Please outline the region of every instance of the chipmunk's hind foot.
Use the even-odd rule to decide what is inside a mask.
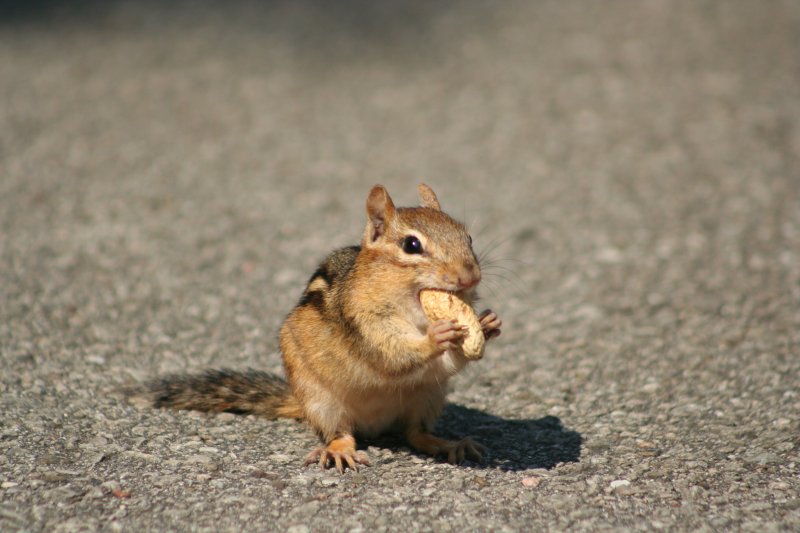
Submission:
[[[326,446],[320,446],[311,451],[306,457],[304,462],[304,466],[317,463],[324,469],[335,465],[336,469],[343,474],[346,467],[354,471],[358,471],[358,465],[370,466],[367,455],[363,452],[356,449],[355,439],[351,435],[346,435],[333,440]]]
[[[475,462],[481,462],[483,454],[489,451],[482,445],[475,442],[470,438],[464,438],[457,441],[446,440],[435,436],[429,433],[419,432],[415,432],[408,435],[408,440],[412,447],[421,452],[434,457],[442,456],[446,457],[448,462],[452,464],[461,464],[466,458]]]

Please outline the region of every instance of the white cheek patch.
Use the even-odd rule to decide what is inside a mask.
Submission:
[[[414,306],[411,311],[410,315],[411,323],[416,327],[417,331],[421,334],[426,335],[429,322],[429,320],[420,306]]]

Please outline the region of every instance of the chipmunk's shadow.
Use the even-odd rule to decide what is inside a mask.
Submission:
[[[506,419],[475,409],[455,404],[448,404],[436,427],[436,433],[444,437],[456,439],[469,435],[489,450],[481,464],[465,463],[480,468],[498,468],[503,470],[514,471],[538,468],[551,469],[559,463],[579,461],[582,439],[581,433],[563,427],[560,418],[553,416],[546,416],[536,419]]]
[[[461,405],[447,404],[434,432],[437,436],[456,440],[469,436],[488,450],[480,464],[467,461],[460,466],[470,468],[496,468],[509,471],[526,470],[534,468],[552,468],[561,463],[572,463],[580,461],[582,437],[580,433],[564,427],[558,417],[550,416],[534,419],[510,420]],[[404,442],[397,436],[382,436],[371,443],[390,448],[404,447]]]
[[[508,471],[517,471],[539,468],[550,469],[561,463],[579,461],[582,438],[580,433],[563,427],[560,419],[554,416],[545,416],[541,418],[516,420],[503,418],[475,409],[455,404],[448,404],[435,429],[435,435],[450,439],[458,439],[469,436],[488,449],[481,463],[465,462],[460,466],[475,468],[495,468]],[[402,446],[402,441],[388,437],[383,437],[372,443],[390,448]]]

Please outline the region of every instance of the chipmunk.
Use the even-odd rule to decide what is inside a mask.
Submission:
[[[169,376],[150,385],[153,406],[216,412],[252,413],[270,418],[285,417],[308,421],[323,443],[306,456],[304,464],[318,463],[323,469],[334,465],[340,472],[370,463],[365,453],[357,449],[355,436],[374,436],[392,429],[402,431],[412,448],[432,456],[444,455],[450,463],[460,463],[466,458],[479,462],[486,449],[468,438],[451,442],[430,433],[445,404],[446,382],[469,362],[455,349],[465,334],[461,326],[450,320],[428,321],[418,298],[421,289],[440,289],[456,293],[467,302],[472,302],[482,273],[466,227],[443,212],[433,189],[421,183],[418,188],[421,207],[397,209],[384,186],[373,186],[366,201],[367,223],[360,245],[333,251],[311,276],[303,294],[280,328],[280,346],[287,380],[269,373],[251,370],[242,372],[222,370],[187,376]],[[500,335],[501,320],[488,309],[478,316],[486,340]]]

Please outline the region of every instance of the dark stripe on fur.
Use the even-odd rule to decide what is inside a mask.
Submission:
[[[306,292],[301,298],[298,304],[300,306],[312,305],[322,312],[324,306],[324,293],[318,289],[314,291]]]
[[[224,370],[210,370],[200,374],[184,375],[170,375],[150,384],[148,388],[154,407],[194,410],[209,412],[228,412],[240,414],[252,413],[273,418],[278,417],[278,410],[291,394],[286,380],[274,374],[256,370],[235,371],[223,369]]]

